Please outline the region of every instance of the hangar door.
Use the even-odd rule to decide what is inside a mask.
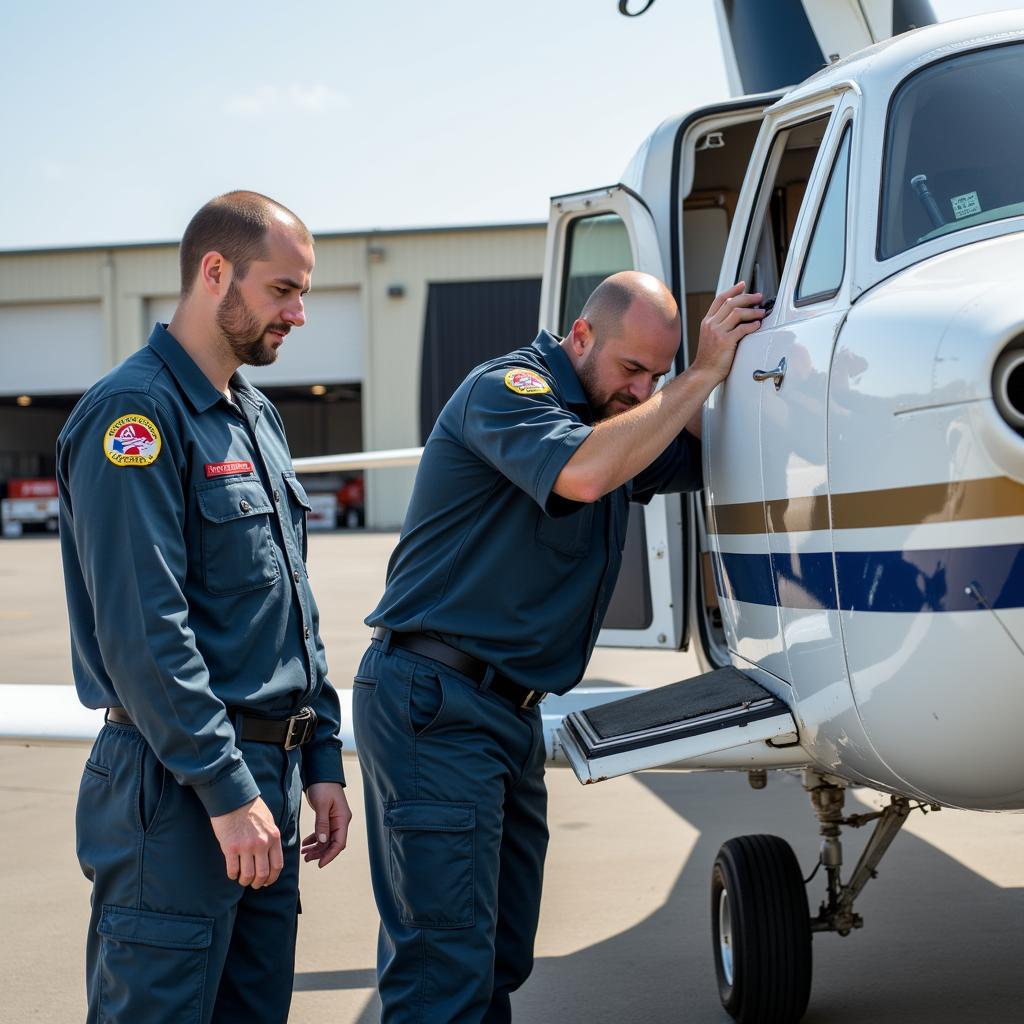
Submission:
[[[101,304],[97,301],[0,306],[0,395],[81,394],[109,369],[106,348],[106,337]]]
[[[360,294],[357,289],[327,289],[320,291],[313,290],[305,298],[306,324],[289,335],[280,351],[277,362],[265,367],[248,367],[243,370],[244,376],[262,390],[267,387],[361,382],[363,378],[364,323]],[[144,342],[155,321],[166,323],[171,319],[177,302],[175,297],[159,297],[148,300],[146,322],[140,343]]]

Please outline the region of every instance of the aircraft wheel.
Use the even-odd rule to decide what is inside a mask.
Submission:
[[[809,1000],[812,966],[810,919],[806,891],[798,861],[791,847],[781,838],[769,835],[752,835],[731,839],[721,847],[712,870],[711,903],[714,952],[720,998],[725,1010],[740,1024],[794,1024],[803,1016]]]

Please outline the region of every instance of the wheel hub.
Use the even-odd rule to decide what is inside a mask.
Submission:
[[[720,894],[718,911],[719,917],[719,949],[723,973],[726,983],[731,986],[734,980],[733,973],[733,951],[732,924],[727,890],[723,889]]]

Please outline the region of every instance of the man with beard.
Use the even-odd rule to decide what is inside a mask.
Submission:
[[[700,413],[704,400],[729,372],[738,342],[757,327],[765,313],[740,284],[717,297],[702,325],[698,352],[690,368],[658,390],[680,344],[679,310],[668,288],[650,275],[628,272],[611,276],[596,289],[564,340],[542,331],[532,345],[473,369],[442,411],[424,449],[401,538],[391,559],[385,593],[367,621],[374,633],[355,680],[353,716],[364,779],[372,881],[381,918],[378,973],[384,1024],[403,1022],[509,1021],[510,995],[530,973],[547,839],[543,734],[538,704],[547,693],[565,693],[583,677],[617,578],[631,501],[647,503],[654,494],[700,487]]]
[[[89,1022],[284,1022],[291,996],[298,905],[299,811],[302,789],[315,813],[315,830],[301,842],[301,853],[325,867],[345,846],[349,819],[340,754],[338,696],[327,680],[316,605],[305,572],[307,498],[293,471],[281,418],[269,401],[237,372],[240,366],[272,363],[290,330],[305,323],[303,303],[314,264],[313,239],[296,215],[256,192],[233,192],[208,202],[189,223],[180,247],[182,297],[169,325],[156,324],[147,344],[91,388],[74,409],[57,444],[61,540],[76,687],[85,706],[108,709],[80,784],[77,820],[78,860],[94,887],[86,956]]]

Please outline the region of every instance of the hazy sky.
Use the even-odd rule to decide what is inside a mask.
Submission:
[[[670,114],[728,96],[712,0],[658,0],[642,18],[625,19],[614,0],[313,0],[298,4],[252,0],[240,3],[49,0],[8,0],[4,9],[2,69],[4,158],[0,167],[0,249],[177,239],[194,210],[211,196],[236,187],[260,190],[292,207],[314,231],[546,220],[548,196],[616,181],[641,139]],[[997,0],[933,0],[942,18],[1011,6]]]

